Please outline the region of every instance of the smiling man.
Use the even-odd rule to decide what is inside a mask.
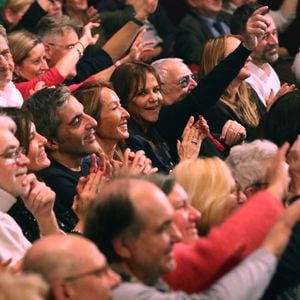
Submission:
[[[94,128],[97,126],[97,122],[83,111],[83,106],[70,93],[64,86],[57,88],[49,88],[43,89],[34,94],[25,104],[25,108],[29,110],[33,116],[37,131],[47,138],[46,149],[51,162],[51,166],[37,173],[56,193],[55,211],[61,223],[61,228],[66,231],[72,230],[77,222],[77,218],[72,210],[73,198],[75,196],[77,183],[80,177],[89,174],[89,166],[83,163],[83,159],[86,155],[97,152],[100,147],[96,140]]]
[[[58,228],[54,214],[52,209],[55,198],[55,194],[43,183],[38,181],[33,174],[27,174],[27,168],[29,160],[23,153],[23,149],[19,146],[19,142],[14,135],[15,125],[11,118],[0,114],[0,261],[3,262],[11,258],[13,264],[20,260],[31,245],[29,241],[25,238],[20,227],[7,213],[7,212],[17,200],[17,197],[21,197],[25,205],[30,211],[38,222],[40,233],[43,235],[58,233]]]

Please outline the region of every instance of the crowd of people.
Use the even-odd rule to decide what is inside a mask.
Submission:
[[[265,6],[266,1],[242,0],[182,0],[170,7],[167,1],[149,0],[35,0],[6,0],[0,9],[0,160],[0,299],[26,300],[61,299],[125,300],[138,299],[174,300],[219,299],[226,300],[299,299],[300,269],[300,153],[300,94],[299,90],[300,56],[281,43],[278,34],[287,31],[299,15],[299,0],[283,0],[277,8]]]

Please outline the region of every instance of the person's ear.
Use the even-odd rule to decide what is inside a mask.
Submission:
[[[57,151],[59,149],[59,145],[57,141],[56,140],[47,138],[47,140],[45,144],[46,149],[50,150],[51,151]]]
[[[61,280],[57,280],[59,281],[54,281],[51,286],[51,292],[53,299],[60,300],[62,300],[71,299],[70,294],[69,288],[68,284],[65,281]]]
[[[42,43],[44,44],[45,54],[46,60],[49,60],[51,58],[52,52],[51,46],[47,43]]]
[[[252,186],[249,186],[245,188],[244,193],[246,195],[247,199],[248,199],[258,191]]]
[[[118,256],[124,259],[127,259],[131,257],[131,251],[129,247],[128,248],[128,243],[126,242],[124,238],[117,236],[119,237],[115,237],[112,241],[112,245],[115,252]]]

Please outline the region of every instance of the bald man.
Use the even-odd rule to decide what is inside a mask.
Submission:
[[[35,243],[28,251],[24,258],[23,270],[27,272],[32,272],[41,274],[50,285],[53,299],[57,300],[66,299],[73,300],[82,299],[103,300],[110,299],[111,295],[111,290],[117,286],[120,281],[120,277],[113,271],[109,267],[104,256],[92,242],[78,235],[69,235],[65,236],[59,235],[53,235],[42,239]]]

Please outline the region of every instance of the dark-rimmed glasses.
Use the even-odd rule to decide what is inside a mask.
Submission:
[[[61,48],[66,50],[70,50],[74,48],[75,46],[75,44],[61,45],[53,43],[46,43],[49,45],[53,47],[56,47]]]
[[[197,82],[198,82],[198,75],[195,73],[187,75],[186,75],[182,77],[176,82],[166,82],[161,84],[176,84],[180,86],[182,88],[186,88],[189,84],[191,79]]]

